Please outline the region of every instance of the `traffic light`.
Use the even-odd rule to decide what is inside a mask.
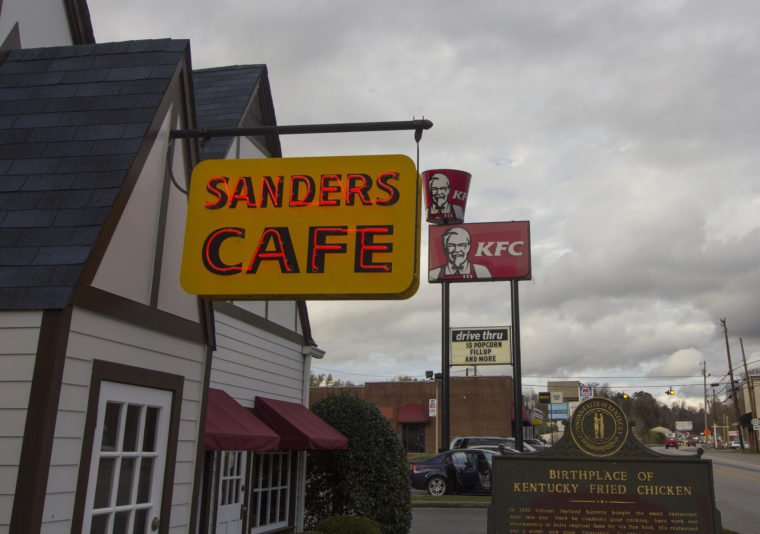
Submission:
[[[622,397],[623,399],[627,399],[629,398],[628,394],[624,393],[623,392]]]
[[[675,393],[674,389],[670,388],[666,391],[667,396],[668,395],[675,395]]]

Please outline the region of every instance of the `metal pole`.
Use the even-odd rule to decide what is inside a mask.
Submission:
[[[740,343],[742,354],[743,364],[745,372],[745,384],[748,389],[748,393],[750,405],[750,412],[753,419],[757,417],[756,406],[756,402],[754,392],[753,382],[749,374],[747,365],[745,352],[743,344],[743,338],[740,337]],[[750,442],[754,441],[754,444],[757,452],[760,452],[760,440],[757,439],[757,433],[753,430],[748,429],[748,433],[751,438]]]
[[[707,387],[706,378],[707,374],[706,369],[706,361],[703,361],[703,369],[704,391],[704,427],[703,434],[706,446],[708,437],[707,436],[708,425],[707,412],[708,408],[707,391]]]
[[[178,130],[172,130],[169,138],[199,138],[268,135],[303,134],[340,133],[403,130],[415,130],[417,135],[421,136],[423,130],[432,129],[433,123],[425,118],[420,120],[379,122],[345,123],[302,125],[268,126],[227,128],[209,128]]]
[[[521,452],[523,451],[523,443],[522,394],[521,375],[520,352],[519,302],[518,280],[511,280],[511,304],[512,326],[513,368],[514,404],[514,413],[515,427],[513,430],[515,441],[516,449]]]
[[[732,365],[727,332],[727,323],[725,318],[721,319],[721,323],[724,329],[725,341],[727,352],[732,393],[738,432],[741,450],[744,450],[744,442],[741,427],[741,416],[738,403],[738,395],[736,389]]]
[[[450,374],[449,341],[449,322],[450,324],[449,311],[450,300],[449,291],[449,282],[445,281],[442,284],[442,360],[441,364],[442,368],[442,408],[441,412],[442,420],[442,446],[448,450],[450,441]]]

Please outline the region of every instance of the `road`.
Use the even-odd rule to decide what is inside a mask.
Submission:
[[[760,455],[743,455],[735,451],[718,451],[708,450],[703,457],[712,461],[716,504],[721,513],[723,527],[742,534],[760,534],[760,502],[757,497],[760,493]],[[486,509],[452,508],[436,509],[414,508],[413,513],[412,527],[409,534],[485,534],[487,529],[487,513]],[[695,448],[682,448],[678,450],[660,448],[658,452],[676,455],[694,455]]]

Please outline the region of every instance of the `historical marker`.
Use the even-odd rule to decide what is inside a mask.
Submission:
[[[626,415],[615,402],[605,398],[591,398],[578,406],[570,420],[562,439],[553,447],[537,453],[495,456],[493,464],[492,499],[488,515],[488,534],[560,533],[564,534],[663,533],[721,533],[720,516],[715,504],[711,461],[702,459],[697,455],[689,457],[676,457],[659,454],[646,447],[630,434]]]

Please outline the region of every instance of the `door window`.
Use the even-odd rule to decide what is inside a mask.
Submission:
[[[216,534],[238,534],[242,532],[242,508],[244,499],[245,465],[246,452],[241,451],[222,451],[217,453],[219,458],[218,500]]]
[[[83,533],[96,534],[144,534],[156,530],[158,524],[168,436],[169,416],[172,394],[168,391],[103,381],[101,385],[83,528]]]

